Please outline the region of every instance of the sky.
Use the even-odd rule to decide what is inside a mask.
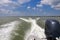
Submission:
[[[60,16],[60,0],[0,0],[0,16]]]

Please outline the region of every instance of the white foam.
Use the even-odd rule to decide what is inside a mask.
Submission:
[[[27,40],[33,40],[35,38],[38,40],[39,39],[40,40],[44,38],[46,38],[44,31],[43,27],[42,29],[39,25],[37,25],[36,21],[38,20],[30,18],[29,19],[21,18],[21,19],[27,22],[28,21],[29,22],[31,23],[31,29],[28,31],[27,32],[24,39]],[[27,20],[27,21],[26,21],[26,20]]]
[[[12,30],[15,30],[16,25],[17,21],[12,22],[5,24],[0,26],[4,28],[0,28],[0,40],[11,40],[12,35],[10,34],[14,31]]]

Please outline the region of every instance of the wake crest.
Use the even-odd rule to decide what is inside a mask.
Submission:
[[[42,27],[37,24],[37,20],[40,18],[35,19],[29,18],[30,19],[21,18],[20,19],[25,21],[26,22],[32,23],[31,24],[31,29],[30,29],[27,31],[24,39],[27,40],[40,40],[44,39],[45,40],[46,37],[44,31],[46,31],[42,28],[40,28]]]

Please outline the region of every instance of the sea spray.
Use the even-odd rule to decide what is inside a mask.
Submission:
[[[27,31],[24,39],[27,40],[33,40],[34,39],[39,40],[47,37],[45,35],[44,33],[44,29],[42,28],[38,25],[37,24],[36,22],[38,21],[36,19],[28,18],[30,19],[20,18],[21,19],[27,22],[31,23],[31,29]]]

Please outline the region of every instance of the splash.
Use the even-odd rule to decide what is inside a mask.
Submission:
[[[42,26],[37,25],[37,20],[40,18],[35,19],[29,18],[30,19],[20,18],[21,19],[25,21],[26,22],[32,23],[31,24],[31,28],[26,34],[24,39],[27,40],[35,40],[33,39],[38,40],[40,40],[47,37],[45,35],[44,33],[44,29],[40,27]]]
[[[17,22],[18,21],[13,21],[15,22],[11,22],[0,26],[1,27],[0,30],[0,40],[11,40],[12,35],[10,34],[14,31],[12,30],[15,30],[15,27],[17,26],[15,26]]]

